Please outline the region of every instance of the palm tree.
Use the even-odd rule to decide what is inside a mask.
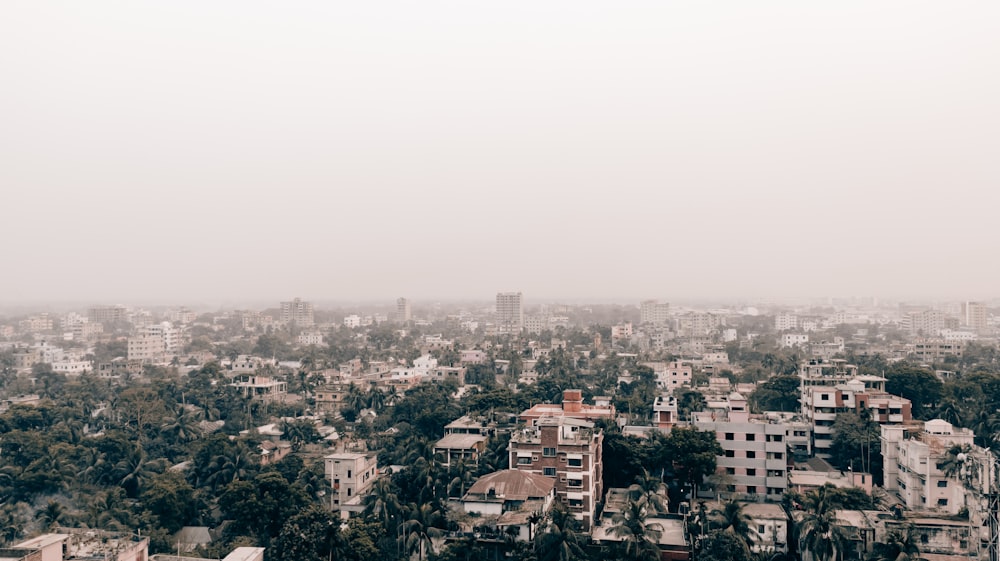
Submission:
[[[112,470],[117,484],[124,489],[127,495],[133,498],[137,497],[144,484],[155,474],[163,472],[167,465],[166,459],[149,460],[143,449],[137,446],[130,451],[127,456],[118,462]]]
[[[429,548],[433,548],[432,537],[438,536],[439,530],[431,526],[430,521],[433,511],[431,505],[427,504],[416,505],[412,503],[408,509],[409,517],[402,524],[402,536],[404,551],[409,555],[416,554],[420,561]]]
[[[647,470],[643,468],[641,473],[635,477],[635,483],[629,487],[629,494],[633,501],[644,497],[648,506],[652,507],[655,513],[666,513],[668,510],[667,487],[659,477],[651,476]]]
[[[46,529],[51,529],[56,527],[65,514],[65,510],[61,504],[55,501],[50,500],[43,509],[36,514],[36,518],[41,521]]]
[[[721,510],[716,509],[711,512],[712,522],[719,530],[726,531],[731,533],[746,545],[748,549],[752,548],[754,537],[750,524],[750,518],[742,512],[742,504],[734,500],[731,500],[725,503]]]
[[[161,426],[161,432],[171,438],[174,442],[183,443],[189,442],[195,440],[201,433],[200,421],[203,411],[192,411],[183,406],[179,406],[167,420]]]
[[[660,558],[660,552],[658,544],[664,528],[658,523],[647,523],[647,502],[645,497],[641,497],[637,500],[629,500],[622,511],[613,515],[612,520],[613,524],[608,530],[608,534],[622,538],[625,557],[629,559],[655,561]]]
[[[834,510],[829,509],[824,512],[814,511],[808,513],[800,522],[800,551],[810,553],[814,561],[842,561],[850,547],[850,540],[844,528],[837,524]]]
[[[554,508],[550,514],[549,521],[543,532],[539,533],[536,538],[537,542],[538,561],[572,561],[578,559],[585,558],[585,553],[581,544],[581,537],[576,531],[576,521],[569,512],[562,508]]]
[[[401,507],[397,496],[394,492],[391,481],[389,477],[381,477],[375,481],[370,492],[366,498],[366,510],[382,523],[388,530],[391,523],[392,517],[400,511]]]

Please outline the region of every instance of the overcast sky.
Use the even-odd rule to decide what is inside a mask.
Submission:
[[[0,301],[54,300],[153,301],[255,299],[491,298],[497,290],[521,290],[529,298],[766,297],[825,295],[981,298],[996,297],[1000,270],[1000,43],[998,2],[497,2],[51,1],[30,0],[0,5],[0,242]]]

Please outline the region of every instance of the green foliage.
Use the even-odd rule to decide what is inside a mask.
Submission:
[[[863,418],[852,412],[839,413],[833,425],[833,437],[830,450],[832,464],[842,470],[852,469],[857,471],[871,473],[878,484],[882,481],[883,475],[879,425],[869,419]]]
[[[778,411],[793,412],[799,410],[800,382],[796,375],[778,375],[760,384],[750,397],[750,402],[756,412],[769,411]]]
[[[165,529],[168,533],[173,533],[197,520],[198,514],[198,504],[193,487],[177,472],[166,472],[153,477],[148,488],[141,496],[141,500],[144,507],[154,518],[155,526]]]
[[[746,544],[732,533],[720,531],[710,533],[698,541],[695,558],[701,561],[751,561],[751,556]]]
[[[934,409],[943,396],[943,384],[932,371],[917,367],[901,361],[890,366],[886,373],[886,392],[901,396],[910,400],[912,404],[912,413],[915,418],[926,420],[932,418]]]

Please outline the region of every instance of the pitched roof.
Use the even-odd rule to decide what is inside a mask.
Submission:
[[[469,490],[464,500],[480,500],[484,497],[489,497],[491,488],[497,500],[510,501],[522,501],[534,498],[541,498],[551,493],[555,486],[555,479],[543,475],[525,472],[513,469],[509,469],[488,474],[480,478]]]

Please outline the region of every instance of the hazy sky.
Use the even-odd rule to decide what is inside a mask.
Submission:
[[[99,301],[266,298],[490,298],[497,290],[520,290],[533,298],[858,295],[994,297],[1000,276],[1000,32],[999,2],[550,2],[66,1],[27,0],[0,5],[0,241],[0,301],[91,299]]]

